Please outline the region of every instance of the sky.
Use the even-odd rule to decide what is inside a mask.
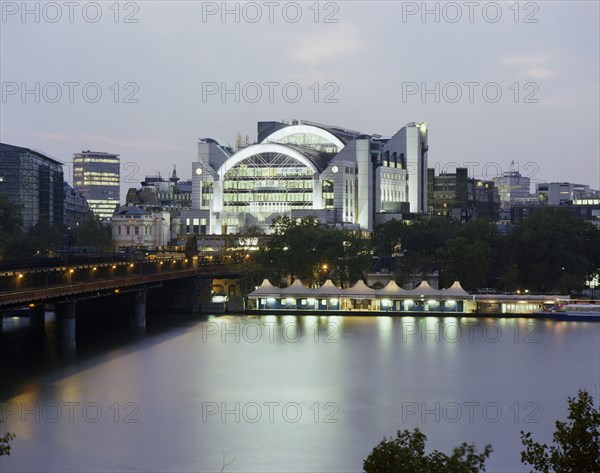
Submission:
[[[257,121],[305,119],[389,137],[407,123],[426,121],[429,125],[429,166],[451,172],[457,164],[468,167],[474,177],[492,178],[508,170],[518,170],[536,182],[571,181],[600,188],[599,1],[415,2],[387,1],[224,2],[174,1],[22,2],[2,1],[0,25],[0,142],[37,149],[65,163],[65,175],[70,181],[72,154],[86,149],[118,153],[121,158],[122,198],[148,174],[168,176],[175,164],[181,179],[190,178],[192,162],[197,158],[197,139],[209,137],[234,146],[238,131],[255,142]]]

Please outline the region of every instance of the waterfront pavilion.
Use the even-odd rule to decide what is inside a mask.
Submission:
[[[412,313],[417,312],[439,313],[450,312],[459,313],[472,312],[476,309],[472,296],[462,288],[458,281],[448,288],[443,290],[434,289],[425,281],[411,291],[400,287],[393,281],[380,290],[374,290],[360,280],[352,287],[345,289],[338,288],[328,279],[321,287],[313,289],[304,286],[299,279],[287,288],[278,289],[265,279],[259,287],[248,295],[248,310],[335,311],[351,311]]]

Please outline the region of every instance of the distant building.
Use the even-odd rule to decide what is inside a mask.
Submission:
[[[171,222],[169,212],[153,212],[142,209],[136,206],[125,205],[118,208],[111,218],[112,236],[113,247],[115,251],[120,251],[124,249],[139,250],[158,250],[168,245],[171,237],[170,230]]]
[[[258,122],[258,143],[248,145],[245,141],[236,152],[210,138],[200,139],[198,145],[198,160],[192,165],[192,210],[181,212],[187,234],[221,234],[238,233],[254,225],[269,233],[272,221],[278,216],[286,215],[295,218],[311,215],[317,217],[322,223],[371,231],[376,222],[396,217],[401,218],[403,213],[427,213],[427,172],[428,132],[426,123],[409,123],[388,139],[339,127],[295,120],[290,122]]]
[[[580,199],[588,197],[592,197],[595,191],[590,189],[589,185],[578,184],[566,182],[554,182],[550,183],[539,183],[536,187],[536,194],[541,205],[556,206],[572,203],[576,199]]]
[[[511,205],[523,200],[524,199],[530,199],[530,177],[522,176],[519,171],[510,171],[503,173],[501,177],[492,178],[498,191],[500,203],[500,209],[509,209]]]
[[[434,169],[428,169],[428,200],[431,214],[447,217],[464,222],[480,218],[485,218],[495,221],[499,220],[499,213],[500,205],[498,192],[493,181],[469,178],[467,168],[458,167],[455,173],[442,173],[436,177]]]
[[[59,225],[63,225],[63,174],[62,163],[39,152],[31,149],[0,143],[0,194],[4,195],[12,202],[23,206],[23,223],[26,230],[41,221]]]
[[[127,193],[126,200],[126,204],[138,206],[144,209],[150,210],[154,209],[167,210],[174,214],[179,215],[182,210],[191,209],[192,203],[192,181],[180,181],[174,167],[170,179],[165,179],[160,176],[146,176],[145,180],[141,182],[142,186],[141,189],[130,188]]]
[[[73,186],[82,193],[94,214],[105,220],[110,220],[116,208],[120,203],[120,160],[118,154],[91,151],[87,150],[80,153],[75,153],[73,159]]]
[[[587,221],[597,226],[600,226],[600,199],[583,199],[574,201],[574,203],[567,203],[559,207],[573,211],[581,220]],[[510,219],[511,223],[517,225],[537,212],[545,209],[549,206],[537,205],[516,205],[510,208]]]
[[[80,191],[74,189],[65,181],[63,184],[64,208],[64,225],[69,229],[74,227],[87,220],[92,214],[91,210],[85,198]]]

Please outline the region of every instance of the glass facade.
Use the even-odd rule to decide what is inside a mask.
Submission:
[[[120,202],[120,162],[119,155],[102,152],[88,151],[74,154],[73,161],[73,183],[75,188],[79,190],[86,199],[92,211],[102,219],[109,219]]]
[[[283,144],[297,145],[313,149],[319,152],[329,154],[336,154],[341,151],[341,147],[329,140],[321,136],[309,133],[297,133],[279,138],[273,141]]]
[[[223,211],[227,213],[236,213],[249,212],[255,214],[267,214],[277,212],[288,212],[294,209],[312,209],[313,195],[313,171],[292,157],[282,154],[264,153],[254,155],[240,162],[226,173],[223,183]]]
[[[54,224],[63,225],[63,172],[61,163],[38,152],[25,148],[0,143],[0,193],[7,197],[11,202],[21,205],[23,209],[24,228],[29,229],[40,221],[44,221]]]

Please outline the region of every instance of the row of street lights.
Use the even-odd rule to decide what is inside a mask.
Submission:
[[[111,278],[115,276],[115,272],[119,267],[125,268],[130,275],[137,265],[132,262],[123,262],[119,263],[112,263],[100,265],[65,268],[61,271],[47,271],[45,287],[49,285],[48,275],[54,275],[58,277],[62,274],[62,277],[66,278],[66,284],[73,284],[73,279],[77,274],[82,275],[78,278],[83,282],[86,276],[93,281],[101,267],[109,267],[109,273],[105,272],[105,277]],[[170,264],[169,270],[174,270],[179,266],[183,269],[189,265],[190,260],[187,258],[173,259],[168,260],[150,261],[150,260],[142,262],[139,266],[142,272],[147,267],[152,273],[152,268],[159,271],[163,271],[166,268],[165,263]],[[23,289],[29,279],[29,285],[35,287],[41,284],[43,287],[44,283],[39,281],[39,277],[27,278],[25,273],[19,272],[12,275],[14,282],[12,284],[7,280],[8,284],[7,289],[13,284],[17,291]],[[197,267],[198,261],[198,257],[192,258],[193,267]],[[52,284],[60,284],[60,280]],[[6,274],[7,278],[12,276]]]

